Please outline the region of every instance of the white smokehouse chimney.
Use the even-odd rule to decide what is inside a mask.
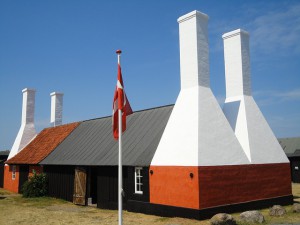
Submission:
[[[35,99],[35,90],[26,88],[22,90],[23,94],[22,116],[21,125],[21,126],[18,133],[16,138],[9,155],[8,159],[12,158],[15,155],[20,151],[36,136],[36,132],[34,124]]]
[[[62,117],[63,99],[63,93],[53,92],[50,94],[51,98],[51,115],[50,122],[52,126],[57,126],[62,124]]]
[[[180,40],[180,62],[181,84],[181,88],[186,88],[198,86],[210,87],[209,68],[209,51],[207,30],[208,16],[198,11],[194,11],[190,13],[183,16],[178,19],[179,26]]]
[[[237,30],[227,33],[222,36],[224,40],[225,69],[226,83],[226,98],[229,98],[237,96],[246,95],[251,95],[251,89],[250,66],[250,62],[249,39],[249,33],[240,29]]]
[[[178,19],[179,27],[180,53],[181,90],[178,97],[151,164],[153,166],[202,166],[247,164],[249,162],[236,137],[210,88],[209,67],[209,55],[207,25],[208,20],[208,16],[198,11],[194,11],[183,16]]]
[[[226,99],[223,108],[224,113],[236,135],[244,151],[251,163],[274,163],[289,162],[271,129],[268,124],[256,103],[251,94],[250,60],[249,41],[249,34],[241,29],[237,29],[223,35],[224,47],[225,70],[226,86]]]

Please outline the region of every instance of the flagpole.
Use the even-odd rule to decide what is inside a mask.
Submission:
[[[123,224],[122,213],[122,196],[123,192],[122,183],[122,110],[120,109],[118,109],[118,125],[119,145],[119,149],[118,168],[118,211],[119,223],[117,224],[121,225]],[[118,63],[120,66],[120,56],[122,52],[121,50],[117,50],[116,52],[118,56]]]

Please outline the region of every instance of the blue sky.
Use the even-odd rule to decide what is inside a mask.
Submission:
[[[64,101],[63,122],[66,123],[111,115],[113,94],[116,82],[117,70],[117,57],[115,53],[116,49],[122,49],[122,70],[127,95],[134,111],[175,103],[180,88],[179,59],[179,42],[177,18],[196,9],[209,15],[210,73],[212,90],[221,104],[225,97],[224,64],[222,34],[240,28],[250,32],[251,71],[253,96],[277,137],[285,137],[300,136],[300,1],[236,1],[200,1],[184,0],[162,1],[157,0],[147,1],[130,0],[132,1],[64,0],[27,1],[19,0],[0,0],[0,150],[10,149],[19,130],[21,121],[22,91],[26,87],[36,89],[36,100],[35,121],[37,132],[50,125],[50,93],[54,91],[64,92]]]

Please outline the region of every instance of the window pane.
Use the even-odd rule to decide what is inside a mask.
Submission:
[[[135,170],[135,192],[139,194],[143,194],[142,189],[142,181],[143,183],[142,174],[142,168],[138,167],[136,167]]]

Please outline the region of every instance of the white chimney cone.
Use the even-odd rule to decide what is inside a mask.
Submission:
[[[35,99],[35,91],[36,90],[27,88],[22,90],[23,94],[22,118],[21,122],[21,126],[17,136],[10,152],[8,159],[12,158],[15,155],[25,147],[36,135],[36,131],[34,125],[34,121]]]
[[[224,47],[225,70],[226,84],[226,98],[223,110],[243,149],[251,163],[274,163],[289,162],[272,131],[260,110],[254,100],[251,94],[250,60],[249,41],[249,34],[245,31],[238,29],[223,35]]]
[[[51,115],[50,122],[52,126],[57,126],[62,124],[62,117],[63,99],[63,93],[54,92],[50,94],[51,98]]]

